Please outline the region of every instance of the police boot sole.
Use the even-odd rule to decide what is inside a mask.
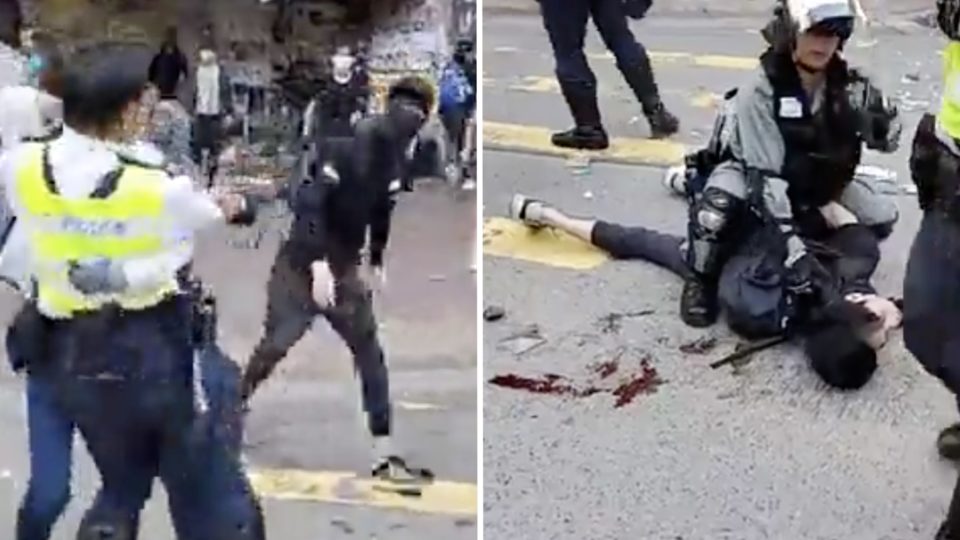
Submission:
[[[609,137],[572,135],[568,133],[561,133],[559,134],[554,134],[551,139],[551,143],[555,146],[562,148],[585,150],[604,150],[609,148]]]

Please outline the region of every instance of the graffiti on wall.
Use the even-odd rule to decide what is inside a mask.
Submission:
[[[409,71],[432,71],[441,65],[446,48],[445,24],[441,0],[395,0],[376,3],[373,15],[374,26],[370,47],[369,65],[371,70],[388,72]]]

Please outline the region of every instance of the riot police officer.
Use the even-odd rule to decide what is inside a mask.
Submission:
[[[668,137],[679,131],[679,122],[662,103],[648,54],[634,37],[627,23],[628,10],[632,4],[644,4],[649,8],[650,0],[539,0],[543,21],[552,46],[556,63],[556,76],[575,123],[574,129],[552,135],[552,142],[555,146],[584,149],[606,149],[610,143],[602,124],[597,95],[597,80],[588,63],[584,50],[584,41],[589,20],[593,19],[605,43],[616,58],[618,68],[640,103],[650,126],[653,139]]]
[[[280,248],[271,271],[264,334],[250,358],[243,376],[243,397],[246,402],[305,333],[317,316],[323,316],[349,347],[361,382],[364,408],[373,440],[374,461],[372,475],[389,480],[417,480],[418,472],[410,469],[391,447],[392,418],[387,367],[378,337],[371,288],[384,279],[384,253],[389,235],[391,214],[410,143],[430,114],[435,97],[429,82],[416,77],[402,79],[390,87],[386,113],[369,116],[357,122],[354,136],[349,139],[328,139],[321,142],[316,176],[306,179],[291,195],[294,220],[289,238]],[[370,233],[369,259],[365,264],[360,256],[368,229]]]
[[[855,15],[847,0],[798,0],[781,12],[775,43],[761,57],[761,66],[754,80],[728,95],[728,102],[714,129],[714,142],[702,152],[690,157],[687,175],[693,185],[686,251],[690,269],[681,298],[681,316],[689,326],[704,327],[713,324],[718,312],[716,290],[720,272],[740,234],[739,230],[751,208],[779,230],[779,241],[786,245],[786,278],[796,291],[810,290],[824,273],[816,258],[807,249],[803,238],[820,239],[828,230],[824,225],[824,211],[852,214],[854,222],[870,227],[881,239],[890,234],[899,214],[894,204],[881,198],[870,183],[854,177],[863,146],[889,153],[898,148],[901,127],[896,109],[888,104],[876,87],[841,58],[840,50],[853,31]]]

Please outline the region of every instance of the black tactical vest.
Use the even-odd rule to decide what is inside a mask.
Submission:
[[[774,112],[785,146],[786,153],[782,174],[789,185],[788,194],[796,212],[818,208],[837,198],[852,180],[862,152],[862,142],[858,129],[858,119],[849,102],[847,87],[850,78],[846,63],[836,56],[826,71],[827,80],[821,105],[816,113],[811,112],[811,103],[802,87],[799,75],[790,53],[779,53],[769,49],[761,58],[761,64],[774,90]]]

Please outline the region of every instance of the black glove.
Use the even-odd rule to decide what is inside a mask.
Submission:
[[[806,253],[787,267],[786,284],[789,291],[798,296],[812,296],[828,288],[832,278],[828,271],[812,253]]]

